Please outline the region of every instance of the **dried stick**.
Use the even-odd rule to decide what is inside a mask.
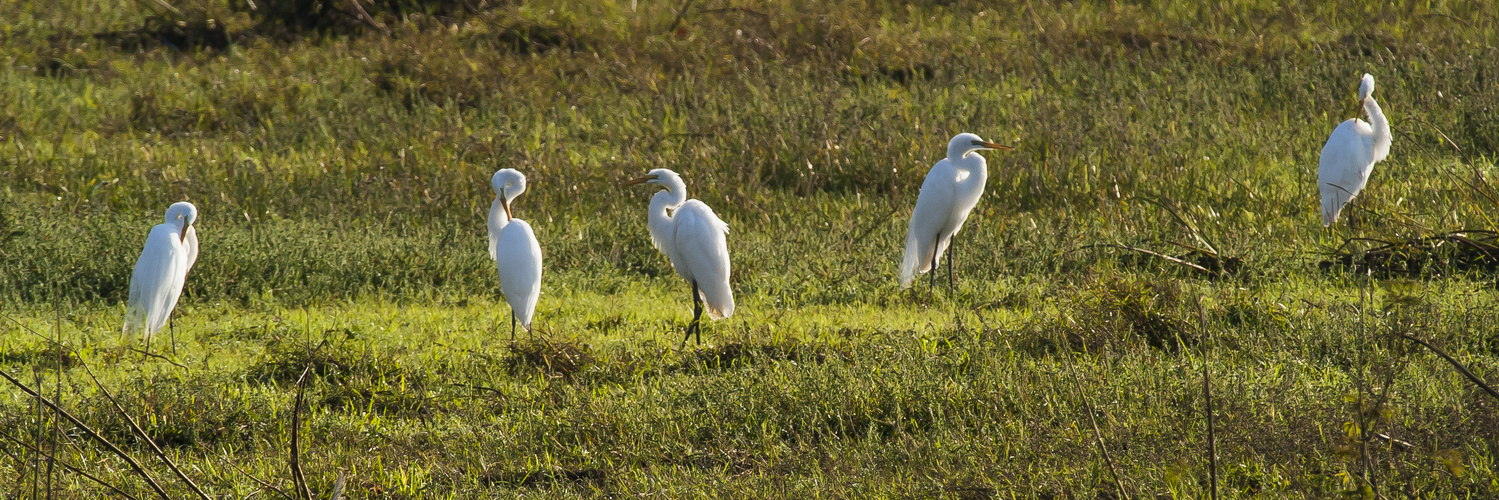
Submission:
[[[75,467],[61,460],[55,461],[64,468],[68,470],[79,474],[107,488],[117,495],[121,497],[133,500],[138,500],[137,498],[123,491],[117,487],[81,469]],[[6,433],[0,433],[0,437],[7,439],[35,453],[42,455],[48,455],[50,460],[56,456],[48,454],[44,451],[20,440]]]
[[[1106,247],[1132,251],[1158,258],[1199,271],[1211,277],[1218,275],[1206,268],[1196,264],[1150,250],[1118,244],[1100,243],[1077,248],[1080,250],[1097,247]]]
[[[255,477],[243,469],[239,467],[231,461],[228,464],[240,473],[253,481],[263,488],[268,489],[289,500],[293,500],[292,497],[280,489],[272,485],[268,482]]]
[[[1499,394],[1470,372],[1459,362],[1443,351],[1429,343],[1404,333],[1400,333],[1399,336],[1422,345],[1439,355],[1447,361],[1463,375],[1476,385],[1480,387],[1495,399],[1499,399]]]
[[[1210,370],[1206,353],[1208,338],[1208,331],[1201,296],[1196,301],[1201,336],[1203,371],[1203,388],[1205,400],[1208,442],[1208,461],[1210,476],[1210,498],[1214,500],[1218,499],[1217,459],[1215,437],[1214,413],[1210,379]]]
[[[79,419],[14,378],[4,371],[0,371],[0,376],[30,396],[34,397],[58,414],[63,416],[69,420],[87,435],[105,445],[107,449],[127,462],[140,476],[146,480],[156,494],[165,500],[170,500],[169,496],[161,486],[138,462]]]
[[[1110,472],[1120,496],[1127,500],[1129,496],[1125,490],[1115,467],[1108,453],[1095,419],[1094,414],[1086,394],[1081,390],[1072,360],[1070,349],[1064,346],[1063,349],[1067,350],[1066,360],[1073,383],[1074,388],[1082,401],[1091,424],[1100,453]]]
[[[693,0],[685,0],[683,6],[678,12],[673,22],[668,29],[667,32],[674,32],[680,24],[684,16],[691,7]]]
[[[80,362],[95,385],[119,413],[123,416],[134,432],[149,444],[151,449],[161,461],[165,463],[171,471],[183,481],[200,497],[204,500],[210,500],[209,496],[175,464],[151,438],[139,427],[137,423],[112,395],[109,390],[98,381],[88,364],[79,356]]]
[[[310,364],[304,370],[297,382],[298,390],[292,421],[292,429],[290,451],[290,463],[292,475],[297,488],[302,494],[305,500],[313,499],[302,468],[300,458],[300,411],[303,401],[305,387],[303,383],[306,376],[310,371]]]
[[[189,369],[188,367],[177,362],[168,357],[131,347],[129,350],[149,357],[153,357],[168,362],[168,363],[183,369]]]

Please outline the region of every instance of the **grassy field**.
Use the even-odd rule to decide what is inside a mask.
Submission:
[[[1491,2],[1141,2],[637,1],[339,0],[321,13],[289,0],[0,2],[0,370],[15,382],[0,385],[0,498],[159,497],[198,497],[153,451],[153,442],[210,498],[302,498],[295,462],[312,497],[1206,498],[1213,483],[1222,497],[1492,498],[1499,495],[1499,403],[1414,338],[1441,349],[1491,386],[1499,386],[1499,220],[1499,16]],[[729,223],[737,314],[706,326],[703,347],[676,348],[691,311],[687,288],[650,244],[644,221],[651,190],[616,184],[664,165]],[[989,188],[956,242],[957,290],[899,289],[895,277],[907,218],[926,170],[962,130],[1018,148],[989,154]],[[196,203],[202,251],[175,314],[174,332],[152,339],[153,358],[119,335],[131,269],[150,227],[178,200]],[[531,185],[514,209],[534,226],[547,260],[535,334],[509,342],[508,314],[484,240],[492,172],[509,166],[527,173]],[[1352,110],[1359,76],[1370,72],[1395,141],[1353,209],[1359,224],[1320,227],[1315,167],[1322,141]],[[21,387],[38,392],[121,451],[117,453]],[[1209,371],[1214,438],[1209,441],[1204,371]]]

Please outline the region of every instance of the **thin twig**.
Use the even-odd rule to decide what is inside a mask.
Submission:
[[[340,500],[346,487],[346,472],[341,469],[338,473],[333,490],[330,496],[330,500]]]
[[[101,479],[83,470],[73,466],[62,460],[57,460],[57,463],[67,470],[77,473],[107,488],[117,495],[121,497],[133,500],[138,500],[136,497]],[[0,432],[0,436],[13,442],[37,454],[46,455],[51,459],[54,455],[49,455],[44,451],[20,440],[6,433]]]
[[[673,22],[666,31],[669,33],[675,31],[680,24],[684,16],[691,6],[694,0],[685,0],[682,7],[678,12]]]
[[[1073,363],[1070,349],[1064,346],[1068,368],[1072,379],[1074,389],[1082,401],[1091,424],[1100,453],[1110,472],[1120,496],[1127,500],[1129,496],[1125,489],[1105,446],[1101,433],[1096,423],[1091,405],[1087,396],[1081,389]]]
[[[290,457],[292,474],[298,489],[302,494],[305,500],[313,499],[302,468],[300,458],[300,411],[302,406],[305,388],[304,383],[305,377],[310,371],[310,365],[307,365],[297,382],[298,390],[292,421]]]
[[[1210,476],[1210,498],[1214,500],[1218,499],[1217,458],[1215,438],[1215,422],[1211,389],[1209,360],[1207,356],[1208,338],[1208,331],[1201,297],[1199,296],[1196,301],[1201,337],[1201,355],[1203,366],[1203,387],[1206,411],[1208,446],[1208,461]]]
[[[43,396],[20,382],[4,371],[0,371],[0,376],[27,394],[36,398],[56,413],[65,417],[86,434],[107,447],[110,451],[124,460],[141,476],[162,499],[170,498],[161,486],[145,469],[140,463],[120,449],[82,421]]]
[[[1422,345],[1434,352],[1447,361],[1463,375],[1476,385],[1481,388],[1497,400],[1499,400],[1499,392],[1495,391],[1465,368],[1462,364],[1440,349],[1429,343],[1407,334],[1399,332],[1398,336]]]
[[[1196,270],[1210,276],[1217,276],[1217,274],[1202,266],[1173,257],[1149,250],[1140,248],[1117,244],[1107,243],[1098,243],[1077,248],[1079,250],[1097,247],[1107,247],[1132,251],[1155,257]]]
[[[377,21],[366,11],[359,0],[352,0],[352,3],[359,14],[358,17],[374,28],[386,34],[389,34],[389,30],[384,24]]]
[[[263,488],[268,489],[289,500],[294,500],[292,497],[280,489],[270,484],[266,481],[257,478],[235,464],[229,460],[228,464],[246,477],[257,483],[257,484]]]
[[[95,385],[119,413],[127,421],[134,432],[149,444],[151,449],[161,461],[165,463],[171,471],[183,481],[200,497],[204,500],[210,500],[209,496],[175,464],[151,438],[148,434],[144,432],[130,414],[122,407],[105,386],[98,381],[88,364],[79,356],[80,363]]]
[[[1408,442],[1395,438],[1383,433],[1377,433],[1372,436],[1381,439],[1402,450],[1403,451],[1408,451],[1415,448],[1415,446]]]
[[[180,368],[185,369],[189,369],[188,367],[173,360],[165,356],[157,354],[131,347],[130,350],[143,355],[160,359]]]

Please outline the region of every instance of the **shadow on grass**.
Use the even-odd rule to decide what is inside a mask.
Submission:
[[[514,470],[489,472],[482,477],[481,481],[487,484],[524,488],[544,488],[561,485],[570,484],[582,486],[601,486],[608,480],[608,475],[604,470],[596,468],[580,468],[578,469],[539,470]]]

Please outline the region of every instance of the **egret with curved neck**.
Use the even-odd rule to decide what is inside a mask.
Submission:
[[[909,223],[904,256],[900,269],[900,283],[903,288],[909,287],[917,274],[933,270],[931,286],[935,286],[935,271],[942,256],[982,195],[988,175],[986,161],[977,151],[986,150],[1012,150],[1012,148],[987,141],[972,133],[960,133],[949,141],[946,158],[936,163],[929,171],[921,188]],[[951,255],[948,261],[949,291],[954,287]]]
[[[1344,206],[1357,196],[1366,185],[1375,164],[1386,157],[1390,149],[1392,137],[1388,121],[1372,94],[1374,90],[1374,78],[1368,74],[1363,74],[1358,93],[1358,102],[1370,121],[1366,122],[1356,117],[1344,121],[1338,125],[1329,137],[1321,152],[1318,171],[1318,183],[1321,196],[1321,212],[1324,228],[1337,221]]]
[[[514,341],[517,320],[528,333],[532,331],[532,320],[539,297],[542,269],[542,256],[539,244],[530,225],[526,221],[513,217],[512,201],[526,190],[526,177],[516,169],[506,168],[498,171],[492,176],[491,185],[496,196],[491,206],[488,217],[489,253],[496,264],[502,291],[512,310],[512,322],[511,341]]]
[[[150,337],[168,323],[185,283],[185,276],[196,261],[199,246],[194,224],[198,216],[197,208],[189,202],[176,202],[167,209],[164,222],[153,227],[149,233],[142,251],[132,272],[123,331],[127,336],[139,332],[146,338],[148,349]]]
[[[628,181],[621,185],[653,184],[666,188],[652,196],[648,216],[648,225],[653,243],[657,249],[667,255],[676,273],[691,284],[694,313],[681,346],[695,333],[701,346],[700,319],[704,310],[714,320],[729,317],[735,309],[733,294],[729,285],[730,261],[726,243],[728,227],[704,202],[687,198],[685,183],[678,174],[668,169],[654,169],[642,177]]]

